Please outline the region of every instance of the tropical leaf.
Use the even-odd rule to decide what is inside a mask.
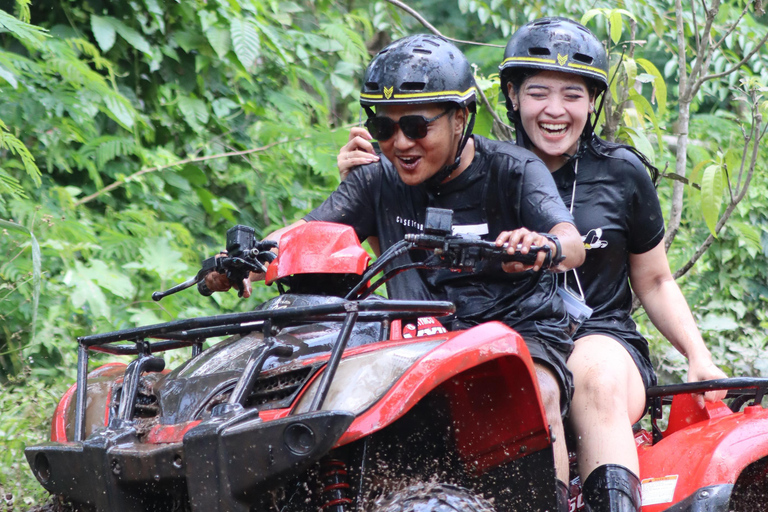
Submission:
[[[242,65],[248,70],[252,68],[256,60],[260,54],[261,43],[257,29],[250,21],[241,19],[235,19],[231,21],[230,30],[232,43],[236,56]]]
[[[662,75],[653,63],[646,59],[642,58],[637,58],[636,61],[645,71],[654,77],[654,97],[657,103],[659,115],[663,115],[666,113],[667,91],[667,85]]]
[[[207,38],[212,47],[220,59],[224,59],[231,48],[231,41],[230,32],[224,28],[216,26],[210,26],[205,33]]]
[[[115,28],[108,18],[102,17],[103,16],[91,15],[91,27],[94,37],[102,51],[105,52],[109,51],[113,46],[116,40],[117,33]]]
[[[10,84],[14,89],[18,89],[18,82],[14,73],[1,66],[0,67],[0,77]]]
[[[610,13],[609,19],[610,23],[610,37],[614,44],[616,44],[620,41],[623,28],[622,12],[615,10]]]
[[[705,169],[702,177],[701,190],[701,208],[707,226],[711,234],[717,238],[716,225],[718,220],[723,198],[724,182],[723,170],[721,165],[714,164],[709,166]]]
[[[186,96],[179,99],[179,108],[186,122],[197,132],[201,132],[205,129],[205,125],[209,119],[209,113],[205,102],[199,99],[187,97]]]

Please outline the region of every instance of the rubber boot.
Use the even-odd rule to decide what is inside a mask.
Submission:
[[[592,471],[585,481],[583,488],[583,497],[591,512],[639,512],[641,508],[641,485],[638,477],[624,466],[613,464],[605,464]]]
[[[556,482],[557,490],[557,512],[569,512],[570,508],[569,499],[569,486],[565,483],[558,479]]]

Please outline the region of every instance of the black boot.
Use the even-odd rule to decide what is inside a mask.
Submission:
[[[625,467],[617,464],[605,464],[592,471],[585,481],[583,487],[583,495],[586,503],[592,512],[639,512],[641,507],[641,485],[638,477]]]
[[[569,501],[569,486],[565,483],[558,479],[556,482],[557,490],[557,512],[569,512],[570,508]]]

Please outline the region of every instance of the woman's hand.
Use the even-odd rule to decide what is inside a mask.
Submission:
[[[548,239],[537,232],[533,232],[525,228],[521,228],[511,231],[504,231],[499,234],[495,242],[498,247],[508,243],[507,254],[514,254],[518,252],[526,255],[530,250],[531,246],[540,246],[538,247],[550,246],[550,255],[555,255],[557,249],[555,244]],[[502,268],[505,272],[512,273],[521,272],[530,269],[537,271],[542,268],[546,257],[546,252],[539,252],[533,265],[529,265],[519,262],[510,262],[502,263]]]
[[[692,357],[689,359],[688,374],[688,382],[698,382],[707,380],[722,379],[727,378],[726,374],[714,364],[709,354],[697,357]],[[712,402],[724,399],[728,390],[717,390],[704,393],[704,395],[695,393],[694,397],[700,407],[704,407],[704,401]]]
[[[337,157],[337,162],[341,181],[345,180],[348,174],[352,168],[357,166],[375,162],[380,159],[377,155],[371,142],[372,137],[365,128],[359,127],[353,127],[350,131],[349,142],[342,147]]]

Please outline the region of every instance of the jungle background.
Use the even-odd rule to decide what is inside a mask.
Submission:
[[[475,132],[495,137],[508,137],[504,103],[500,101],[497,70],[507,38],[521,24],[544,15],[564,15],[583,22],[604,40],[611,56],[612,86],[601,120],[603,136],[636,144],[663,172],[657,188],[667,217],[669,260],[717,363],[731,375],[768,376],[768,358],[762,356],[768,340],[768,178],[764,132],[768,19],[761,1],[601,0],[423,0],[417,1],[313,0],[0,0],[0,230],[0,422],[0,509],[23,510],[47,499],[23,460],[23,446],[45,440],[55,403],[76,377],[76,336],[187,317],[246,310],[276,291],[257,287],[255,299],[241,300],[233,293],[203,297],[190,290],[153,303],[150,294],[194,275],[202,259],[223,247],[225,230],[236,223],[254,226],[259,237],[302,216],[339,184],[335,156],[361,115],[357,101],[361,75],[372,54],[399,36],[432,30],[462,41],[478,40],[491,46],[458,43],[475,65],[478,83],[485,93]],[[685,360],[656,332],[638,308],[638,327],[648,336],[662,383],[685,380]]]

